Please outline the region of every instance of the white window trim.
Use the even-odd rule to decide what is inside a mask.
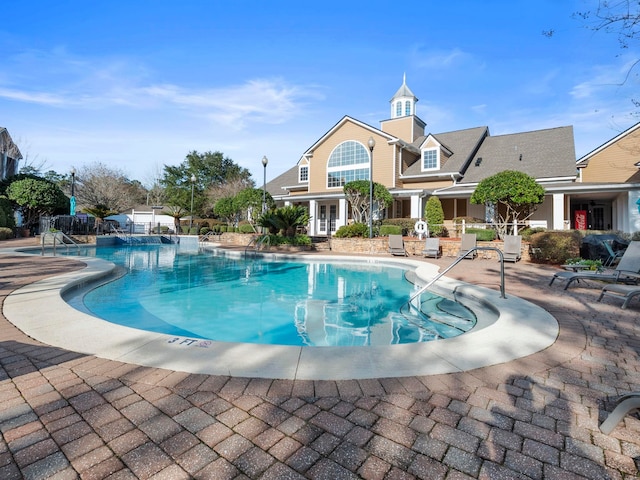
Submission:
[[[426,148],[422,149],[420,158],[421,162],[421,172],[432,171],[436,171],[440,169],[441,161],[441,155],[440,148],[436,147],[432,147],[430,148]],[[432,168],[424,168],[424,154],[429,151],[436,151],[436,167]]]
[[[328,158],[329,160],[338,146],[350,141],[360,144],[367,151],[367,155],[369,159],[368,163],[363,163],[355,164],[348,166],[329,167],[327,166],[326,170],[325,181],[325,185],[328,190],[335,189],[342,189],[345,187],[343,185],[335,186],[329,186],[329,173],[335,172],[339,172],[347,170],[352,170],[366,168],[370,169],[371,165],[371,157],[366,146],[362,142],[355,140],[345,140],[334,147]],[[328,159],[327,163],[328,166]]]
[[[299,166],[298,177],[298,182],[301,183],[308,183],[309,181],[309,165],[301,165]],[[305,169],[306,167],[307,173],[307,178],[306,180],[302,180],[302,176],[301,173],[303,169]]]

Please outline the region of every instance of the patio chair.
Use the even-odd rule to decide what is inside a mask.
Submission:
[[[611,243],[608,241],[602,241],[602,244],[605,248],[609,257],[603,262],[603,266],[612,266],[621,258],[625,251],[624,249],[615,251],[614,250]]]
[[[476,239],[476,234],[462,234],[461,239],[461,245],[459,250],[458,257],[463,257],[466,259],[474,259],[477,255],[477,250],[469,251],[476,247],[477,244]]]
[[[404,246],[404,242],[401,234],[389,234],[389,251],[392,255],[401,256],[408,256],[408,255]]]
[[[614,409],[600,426],[600,430],[605,434],[609,434],[624,417],[631,412],[640,409],[640,392],[633,392],[622,396],[618,399],[618,403]]]
[[[556,272],[551,279],[549,285],[553,284],[554,280],[559,279],[566,280],[565,290],[575,281],[591,279],[611,282],[616,283],[638,283],[640,271],[640,241],[632,241],[627,248],[617,264],[615,269],[604,273],[600,273],[591,271],[581,271],[579,272],[565,271]]]
[[[503,256],[504,261],[516,262],[521,259],[521,251],[522,237],[519,235],[505,235],[504,239],[504,243]]]
[[[437,259],[440,254],[440,237],[430,237],[425,239],[425,246],[422,252],[423,256],[428,257],[434,257]]]
[[[640,285],[636,285],[620,284],[616,283],[614,284],[605,285],[601,291],[600,295],[598,298],[598,302],[600,302],[604,296],[609,296],[621,298],[625,298],[621,308],[625,310],[626,308],[633,297],[640,296]]]

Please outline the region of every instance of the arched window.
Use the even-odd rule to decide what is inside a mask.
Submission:
[[[397,101],[396,106],[396,116],[398,117],[402,116],[402,101]]]
[[[405,115],[407,116],[411,115],[411,103],[408,99],[406,102],[405,100]]]
[[[369,152],[363,144],[355,141],[345,141],[337,146],[330,155],[327,167],[327,187],[342,187],[347,183],[356,180],[369,180],[369,163],[370,161]]]

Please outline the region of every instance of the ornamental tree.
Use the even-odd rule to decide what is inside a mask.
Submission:
[[[356,223],[367,223],[372,212],[381,212],[386,208],[392,204],[393,200],[392,196],[384,185],[374,182],[373,187],[373,203],[370,199],[370,182],[367,180],[358,180],[349,182],[344,185],[344,193],[351,206],[352,217]]]
[[[43,179],[31,178],[25,178],[12,182],[7,189],[7,198],[13,202],[20,210],[23,216],[25,227],[29,228],[36,225],[41,215],[50,215],[56,212],[57,210],[62,211],[68,210],[69,206],[69,200],[58,186],[51,182]]]
[[[437,196],[430,196],[425,205],[425,216],[430,234],[437,236],[439,236],[443,233],[444,214],[441,202]]]
[[[479,183],[471,197],[470,201],[474,204],[483,204],[495,207],[495,220],[498,234],[502,239],[514,222],[521,222],[531,217],[539,205],[543,203],[545,192],[544,188],[536,182],[534,178],[522,172],[506,170],[493,176],[486,178]]]

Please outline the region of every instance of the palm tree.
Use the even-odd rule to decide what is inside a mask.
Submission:
[[[304,206],[296,206],[290,205],[266,212],[258,220],[258,225],[268,228],[273,233],[278,232],[287,237],[294,237],[298,228],[307,225],[310,219],[308,211]]]
[[[187,212],[182,207],[178,206],[170,206],[165,208],[167,209],[163,213],[170,216],[174,219],[174,225],[176,234],[181,234],[180,225],[180,220]]]

